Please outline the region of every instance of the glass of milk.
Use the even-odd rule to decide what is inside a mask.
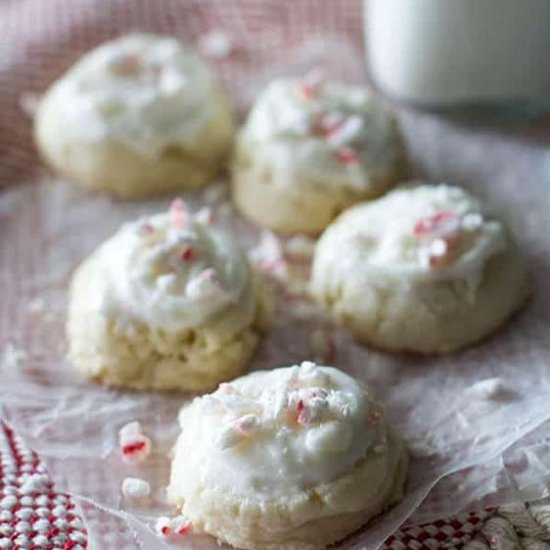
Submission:
[[[550,109],[550,0],[364,0],[366,46],[370,75],[377,86],[391,97],[421,106],[437,108],[481,106]]]

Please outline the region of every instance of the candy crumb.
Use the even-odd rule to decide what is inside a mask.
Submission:
[[[130,463],[138,463],[144,461],[149,455],[151,451],[151,441],[144,433],[140,423],[136,421],[127,424],[120,429],[119,434],[119,444],[123,460]]]
[[[172,531],[171,526],[171,522],[170,518],[162,516],[158,518],[155,525],[155,530],[160,536],[164,537],[168,537]]]
[[[514,391],[504,383],[502,379],[497,377],[492,378],[488,378],[477,382],[470,386],[466,391],[468,395],[479,399],[494,400],[502,400],[509,399],[515,396]]]
[[[199,51],[206,57],[213,59],[224,59],[231,55],[234,48],[233,42],[227,33],[220,29],[214,29],[205,34],[199,39],[198,46]]]
[[[4,352],[2,358],[2,366],[12,369],[20,369],[26,366],[28,359],[28,355],[26,351],[21,348],[19,348],[10,342],[5,347]]]
[[[302,260],[309,260],[313,255],[315,247],[316,241],[304,235],[297,235],[288,239],[283,246],[284,250],[290,257]]]
[[[122,494],[126,497],[133,499],[142,499],[148,497],[150,494],[150,486],[148,482],[142,479],[138,478],[134,478],[128,477],[123,480],[121,488]]]

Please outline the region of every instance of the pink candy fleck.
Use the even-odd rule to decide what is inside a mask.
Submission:
[[[171,223],[176,226],[180,227],[184,224],[186,215],[187,206],[185,202],[180,198],[175,198],[172,202],[169,208],[169,214]]]
[[[442,210],[433,214],[420,219],[415,225],[413,229],[415,235],[425,235],[433,232],[441,228],[444,223],[452,219],[457,219],[457,214],[452,210]]]
[[[319,92],[319,88],[327,78],[327,73],[325,69],[318,67],[310,71],[305,75],[300,84],[300,93],[304,99],[311,99],[315,97]]]
[[[358,156],[356,152],[351,149],[347,148],[340,148],[335,151],[335,155],[339,162],[345,165],[353,164],[358,162]]]
[[[186,262],[190,262],[194,260],[196,256],[196,248],[191,245],[187,244],[182,246],[182,248],[180,252],[180,257],[182,261]]]
[[[127,53],[119,59],[113,63],[113,71],[116,75],[121,76],[137,76],[140,72],[141,68],[142,60],[141,56],[137,53]]]

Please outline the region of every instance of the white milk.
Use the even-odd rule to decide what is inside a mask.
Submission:
[[[550,0],[365,0],[365,27],[367,51],[370,74],[380,88],[395,98],[432,106],[448,106],[458,103],[506,103],[525,102],[537,105],[550,105]]]

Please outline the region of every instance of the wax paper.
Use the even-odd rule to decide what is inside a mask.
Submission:
[[[67,289],[74,268],[124,221],[167,208],[172,197],[124,202],[81,190],[45,171],[33,152],[30,128],[37,95],[82,52],[109,37],[134,28],[174,33],[197,48],[211,32],[224,32],[231,46],[221,58],[211,59],[242,116],[260,88],[275,75],[300,72],[322,63],[332,74],[364,82],[359,1],[168,2],[164,3],[22,0],[1,5],[0,30],[4,39],[0,72],[0,150],[3,154],[0,185],[7,187],[0,196],[0,342],[4,351],[0,363],[0,413],[43,458],[59,489],[70,491],[79,503],[89,529],[92,548],[161,548],[163,543],[154,532],[155,518],[177,514],[164,500],[169,471],[169,451],[178,432],[176,414],[189,395],[139,393],[109,390],[89,383],[74,374],[64,357],[66,348],[64,330]],[[386,403],[390,422],[403,436],[411,453],[411,467],[404,501],[337,546],[343,549],[375,548],[404,521],[425,522],[469,508],[492,506],[515,499],[533,499],[547,495],[550,472],[550,129],[549,119],[521,119],[454,118],[395,105],[416,176],[459,184],[486,198],[507,222],[521,247],[533,277],[534,294],[528,305],[492,338],[463,352],[437,358],[386,354],[359,345],[298,295],[295,278],[271,272],[278,295],[277,317],[250,369],[287,365],[309,358],[318,351],[311,333],[329,338],[336,352],[329,362],[366,381],[378,398]],[[216,209],[221,223],[258,257],[272,237],[245,223],[229,206],[224,176],[215,184],[217,191],[183,196],[193,207],[207,203]],[[139,467],[122,463],[116,437],[121,425],[138,419],[153,442],[153,455]],[[119,486],[126,476],[145,478],[152,486],[152,498],[140,506],[123,497]],[[210,537],[185,536],[180,545],[189,548],[216,548]],[[307,275],[307,263],[301,262],[294,270]]]

